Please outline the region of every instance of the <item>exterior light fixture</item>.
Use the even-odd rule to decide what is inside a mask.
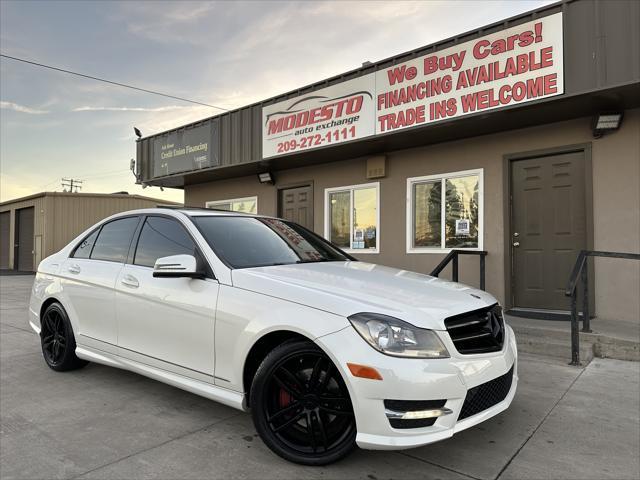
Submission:
[[[622,112],[619,113],[611,113],[601,114],[597,115],[594,119],[592,128],[593,130],[593,135],[595,138],[599,138],[608,133],[612,132],[620,128],[623,116]]]
[[[269,172],[265,172],[263,173],[259,173],[258,176],[259,182],[263,184],[274,184],[274,180],[272,174]]]

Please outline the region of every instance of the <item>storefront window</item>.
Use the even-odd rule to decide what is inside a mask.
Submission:
[[[378,236],[379,238],[378,216],[379,196],[377,183],[355,186],[327,189],[326,194],[327,203],[326,210],[328,216],[326,220],[325,235],[334,245],[357,252],[378,252]]]
[[[414,246],[419,247],[441,247],[441,198],[442,186],[440,181],[437,182],[419,183],[413,185],[413,203],[415,211],[413,218],[414,226]]]
[[[214,209],[223,210],[252,214],[257,214],[257,197],[250,197],[234,199],[215,201],[206,202],[206,207]]]
[[[408,251],[413,252],[471,248],[476,249],[481,248],[482,217],[481,213],[482,193],[482,169],[435,176],[408,179],[411,206],[408,212],[409,217],[407,224],[410,228],[408,232]]]
[[[445,180],[446,184],[445,233],[445,248],[478,248],[478,217],[479,175],[473,175],[464,177],[454,178]]]
[[[350,192],[348,191],[330,193],[329,198],[330,222],[331,222],[329,239],[333,244],[342,248],[350,248]]]

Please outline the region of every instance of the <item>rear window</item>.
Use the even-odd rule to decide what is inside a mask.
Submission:
[[[86,259],[89,258],[94,244],[99,232],[99,229],[97,229],[84,239],[76,248],[73,255],[74,258]]]
[[[103,260],[124,263],[126,260],[133,235],[137,226],[139,219],[138,217],[128,217],[112,221],[104,225],[101,229],[92,251],[90,258],[97,260]]]

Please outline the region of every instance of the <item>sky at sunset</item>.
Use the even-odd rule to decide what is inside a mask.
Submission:
[[[366,61],[375,61],[551,3],[543,0],[528,1],[316,2],[111,2],[1,1],[0,6],[0,50],[4,54],[231,109],[238,107],[356,68]],[[83,180],[83,192],[104,192],[125,191],[182,202],[182,190],[137,187],[128,164],[135,155],[134,125],[140,129],[144,136],[217,114],[217,110],[60,73],[2,58],[0,62],[0,201],[44,191],[62,191],[60,180],[64,176]]]

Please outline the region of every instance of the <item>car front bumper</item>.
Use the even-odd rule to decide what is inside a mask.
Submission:
[[[315,339],[338,367],[348,387],[354,410],[358,432],[356,440],[360,448],[389,450],[411,448],[439,441],[450,437],[456,433],[480,423],[507,409],[514,397],[518,382],[517,361],[517,347],[513,330],[506,325],[504,346],[501,351],[486,354],[460,355],[446,332],[438,332],[452,357],[444,359],[418,359],[393,357],[379,353],[364,341],[352,327]],[[433,425],[415,428],[392,428],[383,404],[385,400],[447,400],[443,407],[452,412],[438,417]],[[458,421],[468,390],[496,379],[510,371],[513,366],[513,377],[509,391],[502,401],[480,412]],[[347,363],[353,363],[374,367],[381,375],[383,380],[376,380],[354,377],[347,368]]]

